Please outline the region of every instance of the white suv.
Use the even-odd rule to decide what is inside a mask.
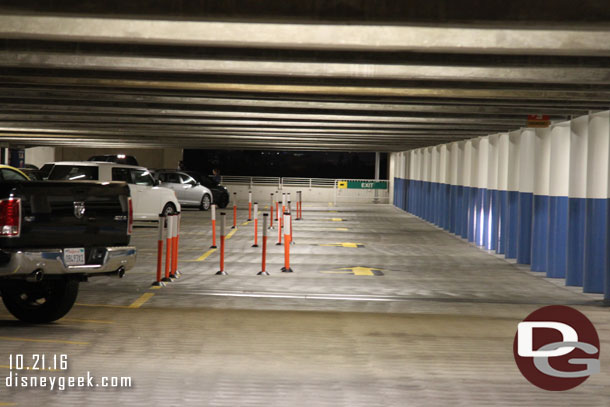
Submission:
[[[129,184],[134,210],[134,220],[157,220],[160,213],[168,214],[180,211],[181,207],[173,190],[159,186],[150,173],[145,167],[127,165],[108,162],[95,162],[91,161],[75,162],[53,162],[53,167],[49,174],[48,180],[91,181],[122,181]]]

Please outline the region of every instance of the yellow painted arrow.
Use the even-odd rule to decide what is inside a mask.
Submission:
[[[332,247],[339,247],[356,248],[360,248],[364,247],[364,245],[359,243],[345,242],[339,242],[339,243],[319,244],[319,246]]]
[[[382,269],[367,267],[356,266],[356,267],[341,268],[336,270],[328,271],[322,271],[322,273],[327,274],[350,274],[358,276],[384,276]]]

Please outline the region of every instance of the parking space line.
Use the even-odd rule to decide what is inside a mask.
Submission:
[[[18,337],[0,336],[0,340],[23,342],[47,343],[67,344],[78,345],[89,345],[89,342],[75,341],[62,340],[44,339],[40,339],[24,338]]]
[[[214,248],[212,248],[210,249],[197,259],[195,260],[198,261],[203,261],[218,249]]]
[[[107,324],[112,324],[116,323],[114,321],[100,320],[85,319],[71,318],[62,318],[61,321],[70,322],[88,323]]]
[[[76,306],[92,307],[96,307],[115,308],[123,308],[121,309],[129,308],[129,306],[122,305],[102,304],[95,304],[79,303],[75,303]]]
[[[151,298],[156,294],[153,293],[144,293],[130,305],[127,307],[132,309],[135,308],[139,308]]]
[[[237,232],[238,228],[231,230],[231,232],[229,232],[229,233],[226,237],[227,241],[229,239]]]
[[[0,406],[14,406],[18,405],[16,403],[6,402],[0,402]]]

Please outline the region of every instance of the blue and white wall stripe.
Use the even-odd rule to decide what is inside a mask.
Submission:
[[[605,299],[610,300],[610,110],[551,124],[551,128],[539,129],[527,128],[430,147],[391,154],[389,164],[393,182],[390,187],[394,205],[484,248],[496,251],[552,278],[564,278],[567,285],[582,286],[585,292],[604,293]]]

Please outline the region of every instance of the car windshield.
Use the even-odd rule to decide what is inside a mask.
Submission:
[[[66,165],[55,165],[51,171],[48,178],[50,180],[69,180],[73,181],[94,180],[98,180],[98,168],[94,166]]]

